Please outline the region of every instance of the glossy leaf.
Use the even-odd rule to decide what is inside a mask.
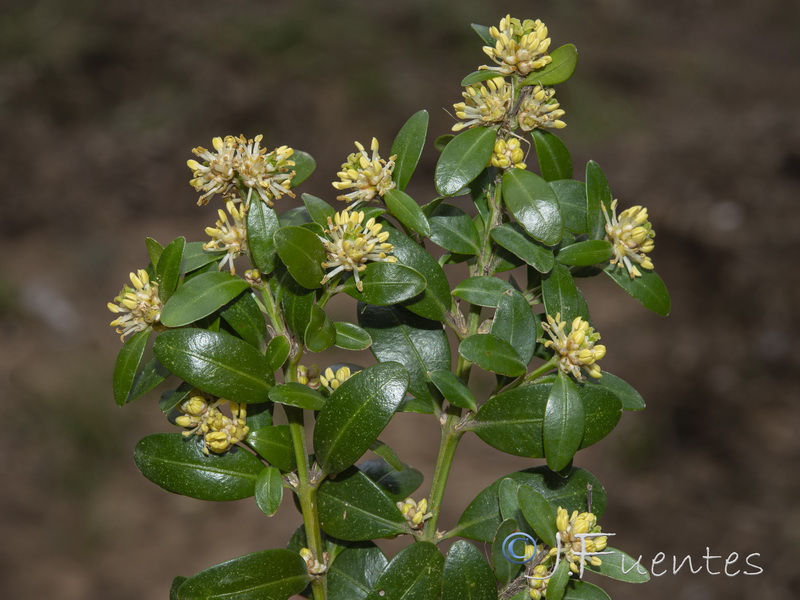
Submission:
[[[434,177],[437,193],[442,196],[452,196],[458,194],[462,190],[483,171],[492,154],[497,134],[495,129],[483,127],[477,127],[459,133],[443,150],[437,163]]]
[[[489,31],[491,29],[487,26],[481,25],[473,23],[471,27],[478,35],[484,43],[490,46],[495,47],[496,41],[491,35]]]
[[[269,463],[284,472],[288,472],[296,469],[296,461],[292,443],[290,430],[288,425],[273,425],[250,431],[244,441]]]
[[[546,407],[543,428],[544,451],[548,466],[555,471],[559,471],[568,465],[579,448],[584,435],[585,425],[584,409],[578,389],[569,376],[559,371],[555,381],[552,386]]]
[[[381,488],[394,502],[401,501],[410,496],[418,489],[424,479],[421,472],[403,463],[401,471],[396,470],[381,458],[363,462],[357,465],[359,469]]]
[[[503,293],[514,289],[509,283],[496,277],[486,276],[475,276],[464,280],[455,287],[452,294],[472,304],[485,307],[496,308],[501,298]]]
[[[556,258],[561,264],[579,266],[590,266],[608,261],[613,256],[613,249],[611,244],[604,240],[586,240],[561,248]]]
[[[631,279],[625,268],[618,269],[616,266],[610,265],[605,268],[604,272],[631,296],[637,300],[646,308],[661,316],[667,316],[671,309],[671,299],[665,284],[656,272],[640,268],[641,276]]]
[[[552,269],[555,261],[552,250],[539,244],[530,238],[519,224],[513,223],[506,223],[491,230],[490,235],[495,242],[541,273],[547,273]]]
[[[328,227],[327,219],[334,216],[336,212],[335,208],[323,200],[310,194],[304,193],[302,196],[302,200],[307,211],[312,220],[319,225],[324,228]]]
[[[520,508],[518,496],[520,484],[509,477],[501,481],[498,491],[498,498],[501,516],[504,520],[511,519],[515,521],[515,525],[518,530],[529,534],[533,534],[533,530],[529,528],[525,522]]]
[[[551,187],[555,193],[558,201],[564,227],[569,231],[576,234],[584,234],[588,232],[586,205],[586,187],[584,183],[580,181],[570,180],[559,180],[549,182]]]
[[[168,327],[181,327],[199,320],[211,314],[238,296],[245,290],[249,288],[249,284],[245,280],[233,276],[225,271],[216,271],[198,275],[182,285],[164,306],[161,315],[161,322]]]
[[[409,118],[399,131],[391,147],[390,155],[396,155],[395,166],[391,177],[400,191],[405,189],[418,164],[425,142],[429,119],[427,110],[420,110]],[[390,205],[386,195],[384,199],[392,212],[399,218]]]
[[[151,265],[156,267],[159,259],[164,249],[164,247],[157,241],[154,238],[148,237],[145,239],[145,243]]]
[[[327,574],[327,589],[329,598],[345,600],[363,600],[369,593],[381,573],[386,568],[388,561],[381,550],[372,543],[368,542],[363,544],[355,544],[344,549],[340,554],[336,556]]]
[[[316,304],[311,307],[310,319],[306,328],[304,336],[304,341],[307,348],[313,352],[321,352],[334,345],[337,337],[336,329],[333,323],[323,308]]]
[[[624,410],[636,411],[645,409],[645,402],[641,395],[629,384],[624,381],[620,378],[604,370],[600,379],[593,379],[587,380],[587,386],[595,385],[604,389],[613,394],[619,399]]]
[[[322,529],[330,536],[351,541],[362,541],[397,535],[406,531],[405,519],[393,500],[386,495],[374,482],[358,469],[352,468],[332,479],[326,479],[320,486],[318,493],[319,518]]]
[[[130,402],[140,397],[149,392],[166,380],[171,374],[156,358],[152,358],[139,370],[134,379],[133,384],[128,394],[126,402]]]
[[[266,350],[266,357],[269,368],[272,371],[276,371],[280,369],[288,357],[290,352],[290,342],[285,336],[280,335],[271,339],[268,344]]]
[[[620,550],[607,546],[604,552],[611,552],[600,557],[602,561],[601,566],[593,566],[587,562],[586,569],[595,573],[621,581],[632,583],[644,583],[650,580],[650,575],[646,568],[640,562]]]
[[[609,211],[613,197],[606,177],[599,165],[593,161],[588,161],[586,169],[586,208],[588,232],[591,239],[602,239],[605,235],[605,219],[602,208],[604,205]]]
[[[438,136],[434,142],[434,146],[437,151],[441,153],[448,143],[454,139],[455,135],[451,134],[443,134],[445,135]]]
[[[277,385],[270,390],[269,395],[270,400],[276,403],[311,410],[320,410],[325,404],[325,399],[321,393],[307,386],[297,382],[290,382]]]
[[[538,70],[533,72],[523,80],[522,85],[533,85],[550,86],[562,83],[570,78],[574,72],[577,65],[578,56],[577,49],[573,44],[566,44],[554,50],[550,53],[552,60],[549,64]]]
[[[585,299],[577,287],[568,268],[557,263],[552,270],[542,280],[542,294],[546,313],[554,317],[559,313],[562,320],[567,322],[567,327],[570,327],[571,322],[578,316],[588,319],[588,309]]]
[[[220,315],[240,337],[258,349],[262,349],[267,342],[266,322],[263,313],[252,292],[247,292],[239,296],[220,311]]]
[[[520,292],[511,289],[503,294],[498,304],[491,329],[491,334],[507,341],[515,350],[524,364],[526,365],[531,361],[536,343],[536,323],[533,316],[530,305]]]
[[[268,401],[263,403],[251,404],[247,406],[246,424],[251,431],[270,426],[273,424],[274,406],[272,402]]]
[[[548,582],[547,589],[548,595],[553,600],[562,600],[567,585],[570,579],[570,574],[569,563],[565,560],[561,560],[553,572]]]
[[[180,279],[182,258],[186,242],[185,237],[178,237],[165,247],[160,255],[156,269],[156,280],[159,284],[159,297],[162,302],[167,302],[177,287]]]
[[[389,211],[404,225],[410,229],[422,235],[426,236],[430,236],[430,226],[426,216],[415,200],[403,192],[398,189],[393,189],[386,192],[384,196],[384,200]]]
[[[603,590],[599,587],[595,585],[585,581],[573,579],[568,584],[562,600],[611,600],[611,597]]]
[[[503,586],[507,585],[520,574],[522,568],[522,564],[510,561],[506,555],[508,551],[508,543],[507,538],[517,531],[517,523],[514,519],[510,518],[504,520],[496,531],[492,543],[492,563],[495,576],[498,582]]]
[[[604,438],[615,428],[621,417],[622,407],[620,400],[616,395],[602,386],[585,383],[578,388],[583,406],[585,427],[580,447],[582,449],[592,445]],[[601,379],[607,377],[604,372]]]
[[[550,388],[550,384],[527,384],[501,393],[494,396],[481,406],[469,428],[477,434],[485,443],[506,453],[524,457],[539,458],[544,457],[543,436],[543,424],[546,406]]]
[[[488,371],[513,377],[525,374],[526,366],[512,346],[505,340],[491,334],[475,334],[464,339],[459,345],[458,352],[462,357]]]
[[[472,219],[461,209],[450,204],[440,203],[429,213],[429,221],[431,230],[429,236],[434,243],[452,252],[460,254],[475,255],[480,254],[480,239]]]
[[[281,295],[281,302],[283,309],[284,317],[289,328],[302,343],[306,329],[311,317],[311,312],[315,299],[314,291],[303,287],[294,280],[282,266],[276,272],[278,276],[273,279],[273,284],[279,281],[278,291]]]
[[[534,129],[531,133],[535,146],[540,172],[543,178],[548,181],[573,179],[573,169],[572,160],[568,149],[558,136],[543,129]]]
[[[147,436],[139,441],[135,448],[134,459],[137,466],[146,478],[168,491],[202,500],[219,501],[231,501],[254,496],[256,479],[265,466],[258,458],[241,448],[236,447],[222,454],[204,454],[202,441],[196,437],[188,438],[179,433],[160,433]]]
[[[252,201],[247,214],[247,237],[249,252],[255,266],[263,273],[271,273],[275,268],[277,253],[274,240],[274,234],[280,227],[280,222],[274,210],[261,201]]]
[[[113,381],[113,392],[115,401],[119,407],[127,403],[140,363],[152,329],[148,328],[136,333],[126,340],[117,357],[114,370]]]
[[[387,424],[404,397],[408,386],[408,374],[401,364],[390,362],[383,362],[358,372],[342,383],[331,395],[319,414],[314,433],[314,447],[318,463],[325,472],[331,474],[340,472],[355,462],[371,445]]]
[[[498,596],[494,575],[482,552],[469,542],[463,540],[459,540],[451,546],[445,559],[442,580],[442,595],[441,600],[497,600]]]
[[[293,188],[301,184],[309,178],[316,168],[316,162],[311,155],[303,151],[294,149],[291,159],[295,164],[292,169],[295,173],[295,174],[291,181],[291,185]]]
[[[184,382],[182,382],[177,389],[167,391],[162,394],[159,401],[159,407],[162,412],[167,415],[181,403],[190,397],[194,392],[194,387]]]
[[[368,332],[356,325],[348,322],[335,322],[334,325],[336,334],[335,345],[340,348],[356,351],[361,350],[365,350],[371,346],[372,340]]]
[[[496,71],[484,70],[480,70],[471,73],[463,78],[460,84],[463,88],[464,87],[499,77],[503,76]]]
[[[230,560],[205,570],[190,578],[181,585],[179,592],[179,600],[285,600],[293,595],[303,591],[310,581],[305,562],[298,553],[283,549],[271,549],[256,552]]]
[[[557,531],[556,522],[556,510],[538,491],[521,484],[518,488],[518,499],[519,507],[525,519],[540,539],[551,547],[555,547]]]
[[[256,403],[266,401],[268,393],[274,382],[265,357],[252,346],[243,341],[223,333],[188,328],[163,332],[156,340],[154,347],[155,355],[164,366],[183,380],[206,392],[240,403]]]
[[[256,503],[260,510],[268,516],[273,516],[279,507],[283,497],[283,486],[280,469],[270,466],[264,468],[257,478],[255,486],[255,497]]]
[[[365,600],[439,600],[441,592],[441,583],[444,558],[435,545],[428,542],[418,542],[404,548],[394,557],[375,583],[372,590]]]
[[[429,372],[429,376],[434,385],[438,388],[446,400],[455,406],[473,411],[478,411],[475,399],[470,389],[462,380],[449,370],[437,370]]]
[[[376,439],[370,447],[370,450],[377,455],[393,469],[398,472],[403,469],[403,464],[396,453],[391,447],[380,440]]]
[[[319,288],[324,274],[321,263],[327,260],[327,255],[323,245],[317,235],[305,228],[296,226],[285,226],[275,232],[274,239],[279,257],[286,266],[292,277],[302,286],[309,289]]]
[[[503,201],[515,218],[534,239],[547,245],[554,245],[560,241],[562,234],[562,221],[557,198],[552,189],[544,179],[530,172],[517,169],[509,169],[503,176],[502,189]]]
[[[354,277],[349,279],[342,285],[342,291],[353,297],[367,304],[384,306],[396,304],[412,298],[424,291],[426,284],[426,280],[422,275],[413,269],[398,263],[373,262],[360,274],[363,290],[358,291]]]

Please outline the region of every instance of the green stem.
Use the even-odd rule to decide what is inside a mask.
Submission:
[[[441,505],[455,452],[461,437],[465,431],[456,428],[461,419],[461,409],[450,406],[447,411],[447,415],[443,424],[439,451],[429,498],[429,506],[432,516],[426,523],[421,540],[435,543],[439,541],[437,537],[436,529],[441,511]]]
[[[553,356],[551,359],[524,377],[524,381],[529,382],[534,380],[543,375],[552,369],[555,368],[558,362],[559,358],[558,356]]]

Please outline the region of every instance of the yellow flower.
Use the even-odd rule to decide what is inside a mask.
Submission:
[[[554,98],[555,90],[537,85],[522,99],[517,117],[517,121],[521,129],[528,131],[543,127],[559,129],[566,127],[566,123],[560,118],[564,116],[565,111],[559,108],[560,104]]]
[[[386,255],[395,248],[387,241],[390,233],[381,231],[382,225],[377,223],[373,217],[364,224],[365,212],[352,212],[348,209],[335,214],[333,218],[328,217],[328,229],[324,231],[328,236],[320,238],[324,245],[328,260],[322,263],[323,269],[334,269],[325,275],[321,282],[325,283],[344,270],[353,272],[357,289],[363,292],[363,284],[359,277],[359,272],[363,271],[369,261],[394,263],[398,260],[394,257]]]
[[[237,167],[238,141],[234,136],[227,135],[224,139],[220,137],[213,138],[212,143],[215,153],[201,146],[192,149],[193,153],[205,162],[201,163],[193,159],[187,161],[187,165],[193,172],[193,178],[189,183],[199,192],[203,192],[198,201],[198,205],[206,204],[212,195],[219,194],[223,196],[230,196],[235,189],[234,183],[235,171]]]
[[[605,356],[606,347],[595,343],[600,339],[600,335],[585,321],[581,317],[577,317],[573,320],[569,335],[565,334],[566,321],[560,321],[560,313],[554,318],[547,314],[547,322],[542,323],[543,330],[550,336],[550,340],[540,339],[544,346],[553,349],[556,355],[560,357],[558,363],[559,369],[566,374],[571,374],[581,382],[585,379],[580,368],[585,369],[592,378],[601,378],[601,370],[597,362]]]
[[[501,122],[505,117],[511,105],[512,86],[508,85],[503,77],[497,77],[482,83],[478,83],[467,86],[462,94],[465,101],[454,104],[457,118],[466,121],[455,124],[452,128],[453,132],[467,128]]]
[[[222,209],[217,210],[219,217],[215,227],[207,227],[205,231],[212,239],[203,245],[203,250],[216,251],[224,251],[228,253],[219,264],[220,269],[224,268],[226,262],[230,267],[231,274],[235,274],[234,259],[248,252],[246,217],[247,206],[243,204],[238,208],[233,201],[228,201],[225,205],[231,219]]]
[[[519,140],[515,138],[511,138],[507,140],[499,139],[494,146],[494,150],[490,160],[490,164],[500,169],[518,168],[524,170],[527,166],[523,161],[525,157]]]
[[[395,188],[395,184],[391,178],[395,163],[396,155],[391,156],[388,161],[381,158],[378,152],[379,146],[377,139],[373,137],[371,145],[372,156],[370,157],[361,143],[355,142],[358,152],[350,154],[346,162],[342,164],[342,170],[337,174],[341,181],[331,183],[333,187],[340,191],[352,189],[350,193],[337,196],[338,200],[350,202],[366,202],[371,201],[377,196],[381,197],[388,191]]]
[[[499,27],[491,27],[489,33],[496,41],[495,46],[484,46],[483,50],[498,66],[494,67],[484,66],[479,68],[498,71],[504,75],[508,75],[515,72],[523,76],[550,63],[552,59],[547,53],[551,40],[547,37],[548,31],[546,26],[539,20],[529,20],[521,21],[517,18],[512,18],[508,15],[500,21]]]
[[[331,392],[335,391],[341,384],[352,376],[350,369],[346,366],[340,367],[335,373],[329,366],[323,374],[319,376],[319,383]]]
[[[224,398],[212,402],[200,395],[195,395],[181,404],[178,408],[183,414],[175,419],[176,425],[192,429],[183,433],[184,436],[203,435],[204,445],[203,450],[205,454],[209,454],[209,450],[215,453],[222,453],[229,449],[235,444],[243,440],[249,432],[249,428],[246,424],[246,405],[230,402]],[[228,404],[231,416],[225,415],[218,407]]]
[[[532,600],[539,600],[546,595],[547,588],[552,572],[545,565],[539,564],[533,568],[531,575],[527,576],[528,582],[528,587],[529,595]]]
[[[581,555],[587,553],[602,552],[607,546],[607,536],[603,535],[579,537],[579,534],[596,534],[601,533],[601,529],[597,524],[597,518],[593,513],[573,511],[571,515],[564,508],[558,507],[556,523],[563,556],[569,563],[569,569],[577,574],[584,563],[588,561],[593,567],[602,565],[602,559],[597,556],[588,556]],[[550,548],[549,555],[555,557],[558,553],[558,548]]]
[[[239,136],[239,158],[237,170],[245,187],[250,188],[245,202],[249,204],[251,192],[255,191],[264,202],[270,207],[274,205],[273,200],[280,199],[284,194],[294,198],[295,194],[290,191],[291,181],[295,174],[292,168],[296,163],[290,159],[295,150],[286,146],[281,146],[269,152],[259,146],[263,135],[258,135],[252,140]]]
[[[424,525],[425,521],[433,516],[431,512],[427,512],[428,506],[427,499],[423,499],[417,502],[410,497],[396,503],[398,508],[402,513],[411,529],[421,529]]]
[[[126,336],[143,330],[159,321],[163,305],[158,295],[158,283],[150,281],[148,273],[141,269],[129,275],[133,288],[126,284],[114,301],[107,304],[109,311],[121,315],[109,324],[120,334],[120,338],[123,342]]]
[[[297,382],[307,386],[313,389],[318,389],[320,385],[320,372],[316,365],[312,365],[311,367],[307,367],[301,364],[297,368]]]
[[[602,207],[606,221],[605,230],[607,234],[606,239],[613,245],[614,257],[609,263],[620,268],[624,265],[632,279],[642,275],[638,268],[633,264],[634,262],[646,269],[654,269],[652,261],[646,254],[653,250],[655,233],[648,219],[648,212],[646,208],[641,206],[634,206],[623,211],[617,216],[616,209],[618,201],[615,199],[611,204],[612,213],[610,217],[604,204]]]

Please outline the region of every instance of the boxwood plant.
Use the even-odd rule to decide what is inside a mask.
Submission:
[[[577,283],[585,277],[605,276],[650,310],[666,316],[670,298],[651,261],[654,234],[645,207],[617,205],[600,165],[589,161],[583,180],[575,176],[569,150],[553,132],[566,125],[553,88],[573,75],[578,55],[571,43],[552,50],[544,23],[507,17],[494,27],[473,26],[490,61],[463,79],[463,101],[455,104],[453,133],[436,138],[435,197],[423,205],[405,192],[428,138],[428,113],[420,110],[406,121],[385,153],[374,138],[367,148],[359,142],[340,168],[329,199],[301,194],[302,206],[280,211],[316,168],[312,156],[295,148],[262,146],[262,137],[214,137],[211,149],[196,147],[188,164],[200,205],[219,204],[218,219],[203,242],[145,240],[149,262],[108,306],[123,343],[114,371],[113,392],[118,405],[128,404],[169,380],[177,382],[161,395],[160,407],[177,431],[146,436],[135,448],[135,462],[145,477],[166,490],[209,502],[253,498],[265,515],[297,507],[303,522],[285,548],[264,549],[173,581],[172,599],[282,600],[298,594],[317,600],[539,599],[607,599],[600,587],[583,580],[587,572],[632,582],[646,581],[649,575],[611,545],[598,523],[608,500],[601,484],[588,472],[573,465],[575,453],[609,435],[624,410],[641,411],[645,403],[632,387],[600,366],[606,352]],[[456,524],[440,521],[448,476],[460,439],[473,435],[496,450],[544,463],[503,476],[476,496]],[[442,428],[433,482],[421,493],[422,476],[378,438],[390,420],[407,412],[428,413]],[[337,352],[371,349],[375,364],[323,363],[335,345]],[[327,305],[337,294],[352,297],[351,317],[335,322]],[[387,557],[374,540],[402,536],[410,542],[393,557]],[[490,393],[475,393],[469,376],[482,369],[496,381]],[[445,272],[454,270],[469,276],[452,286]]]

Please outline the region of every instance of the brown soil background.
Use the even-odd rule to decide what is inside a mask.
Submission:
[[[165,493],[139,476],[131,457],[134,442],[149,432],[170,430],[151,396],[119,411],[111,399],[111,373],[119,343],[104,305],[146,260],[143,237],[203,239],[202,228],[215,220],[212,207],[197,208],[184,163],[195,145],[208,145],[213,135],[264,133],[269,146],[287,144],[313,153],[319,170],[302,190],[333,199],[329,182],[356,140],[377,136],[386,148],[405,118],[422,107],[430,110],[432,134],[446,133],[453,121],[445,112],[460,96],[459,80],[484,59],[469,22],[494,24],[506,13],[546,20],[555,46],[573,41],[582,53],[578,72],[557,91],[569,126],[563,133],[579,169],[589,158],[601,162],[622,205],[646,204],[658,234],[654,262],[672,291],[674,312],[667,320],[652,315],[603,278],[583,287],[609,352],[603,366],[634,384],[649,402],[644,413],[627,413],[611,437],[576,457],[604,483],[610,502],[603,529],[618,532],[614,544],[649,561],[657,552],[700,559],[708,546],[715,555],[760,553],[761,576],[664,575],[641,587],[601,582],[615,598],[796,598],[800,552],[799,418],[798,281],[795,266],[800,238],[800,122],[797,118],[800,5],[790,0],[750,2],[736,0],[485,2],[470,0],[384,2],[192,1],[7,0],[0,5],[0,104],[3,266],[0,270],[0,385],[3,401],[0,598],[72,600],[166,598],[171,579],[261,548],[281,546],[299,521],[289,502],[269,521],[248,501],[218,506]],[[452,524],[477,491],[506,472],[539,463],[505,456],[468,438],[458,452],[442,524]],[[436,451],[437,429],[431,418],[401,414],[382,437],[429,477]],[[435,152],[429,147],[410,191],[419,201],[431,200]]]

